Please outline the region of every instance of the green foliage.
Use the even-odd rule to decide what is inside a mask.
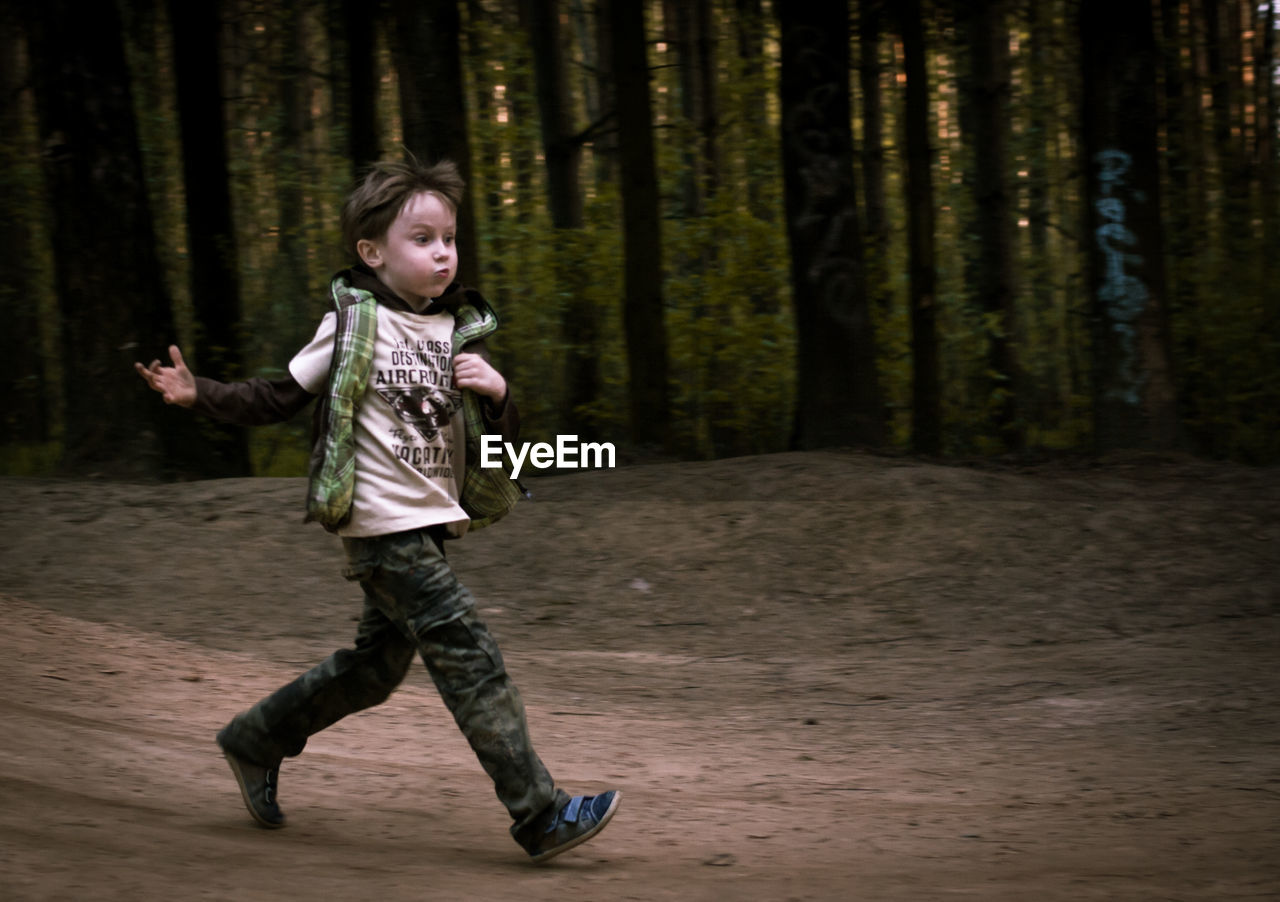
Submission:
[[[784,450],[792,427],[796,357],[778,146],[776,30],[767,4],[760,58],[741,59],[733,7],[716,4],[719,114],[715,166],[695,157],[699,134],[682,114],[676,55],[665,40],[659,4],[649,4],[656,146],[663,212],[663,289],[672,406],[671,447],[690,458]],[[1028,53],[1015,51],[1010,182],[1022,213],[1016,236],[1018,315],[1014,324],[981,312],[965,271],[976,250],[965,228],[972,221],[957,75],[957,37],[943,16],[930,27],[936,202],[937,295],[944,449],[954,455],[997,451],[991,415],[1011,386],[1008,374],[988,372],[989,341],[1009,330],[1029,387],[1019,406],[1029,447],[1056,450],[1087,448],[1091,437],[1088,293],[1080,275],[1080,169],[1074,137],[1079,71],[1071,31],[1071,3],[1048,0],[1040,8],[1043,46],[1036,71]],[[585,226],[571,231],[550,228],[530,51],[509,4],[478,0],[467,5],[465,77],[473,153],[471,183],[484,291],[504,322],[492,345],[499,366],[516,388],[528,440],[549,441],[567,422],[622,444],[629,430],[627,357],[622,322],[623,261],[619,194],[591,140],[584,145]],[[252,3],[238,7],[223,36],[228,132],[242,280],[245,375],[277,376],[325,310],[328,278],[347,262],[338,248],[337,216],[351,177],[344,129],[332,99],[341,71],[330,71],[324,3]],[[1252,461],[1280,460],[1280,327],[1276,323],[1264,227],[1280,210],[1252,207],[1248,223],[1222,221],[1236,213],[1210,202],[1224,183],[1205,117],[1189,144],[1204,158],[1192,161],[1199,241],[1190,257],[1167,261],[1179,301],[1171,312],[1175,370],[1186,430],[1198,451]],[[149,193],[180,342],[189,346],[196,327],[187,298],[186,244],[170,44],[162,8],[129,7],[128,48]],[[888,242],[877,276],[888,290],[874,310],[880,381],[894,446],[910,444],[912,383],[901,125],[901,62],[889,37],[881,42]],[[567,411],[565,314],[572,307],[594,317],[599,389],[594,401]],[[252,433],[254,472],[298,476],[307,468],[307,424],[299,421]],[[576,120],[586,130],[594,63],[588,4],[572,10],[569,44]],[[2,449],[5,472],[50,473],[59,450],[56,442]],[[397,83],[385,47],[379,46],[384,153],[396,153]],[[290,142],[282,99],[292,80],[309,98],[301,142]],[[1046,223],[1033,243],[1029,170],[1037,175]],[[31,216],[37,267],[47,270],[47,229],[41,217]],[[57,385],[56,328],[40,338],[48,359],[45,378]],[[1016,48],[1028,46],[1031,28],[1018,15],[1010,18]],[[288,64],[287,43],[300,29],[303,58]],[[46,296],[41,320],[55,323],[55,307]]]
[[[788,302],[789,278],[785,234],[777,225],[757,220],[722,193],[713,201],[710,215],[694,219],[670,220],[666,223],[669,276],[665,285],[669,344],[674,388],[676,446],[700,457],[763,453],[785,450],[791,427],[795,378],[794,321]]]
[[[16,443],[0,445],[0,474],[7,476],[32,477],[49,477],[57,475],[58,464],[62,454],[62,444],[58,440],[44,443]]]
[[[1212,256],[1199,279],[1177,266],[1173,272],[1194,279],[1199,302],[1173,316],[1173,338],[1180,369],[1176,372],[1183,408],[1183,422],[1197,451],[1214,456],[1256,463],[1280,461],[1280,331],[1280,324],[1267,321],[1263,304],[1266,275],[1224,254]]]
[[[250,434],[250,451],[253,473],[258,476],[277,477],[302,477],[307,475],[309,462],[309,427],[296,422],[256,428]]]

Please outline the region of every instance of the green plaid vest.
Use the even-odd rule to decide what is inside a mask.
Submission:
[[[339,276],[330,285],[338,319],[327,387],[316,411],[316,434],[310,460],[306,521],[317,521],[332,532],[349,521],[355,482],[354,417],[368,385],[377,327],[377,301],[373,293],[353,287]],[[521,493],[504,468],[483,468],[478,465],[485,428],[480,399],[472,390],[462,389],[466,465],[463,476],[460,505],[471,520],[470,528],[480,529],[500,519],[513,508]],[[463,346],[492,334],[499,326],[496,314],[478,294],[469,293],[469,300],[453,309],[455,320],[452,344],[454,356]]]

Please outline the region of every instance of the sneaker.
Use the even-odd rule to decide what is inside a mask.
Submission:
[[[285,817],[277,802],[279,766],[265,767],[251,763],[232,752],[219,741],[220,746],[240,789],[245,806],[256,822],[267,828],[278,828],[284,826]]]
[[[586,841],[603,829],[616,812],[621,800],[621,791],[609,791],[595,796],[578,796],[571,799],[556,815],[543,832],[522,843],[534,862],[543,862]]]

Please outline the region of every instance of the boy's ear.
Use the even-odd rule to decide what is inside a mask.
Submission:
[[[382,263],[381,255],[379,246],[374,242],[368,239],[360,239],[356,245],[357,252],[363,262],[370,268],[375,269],[379,267]]]

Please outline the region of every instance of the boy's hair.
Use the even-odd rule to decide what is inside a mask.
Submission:
[[[465,184],[454,161],[444,160],[427,167],[411,157],[406,161],[386,160],[374,164],[346,200],[341,215],[341,224],[344,249],[358,260],[357,244],[361,239],[378,240],[385,235],[407,201],[418,193],[429,192],[439,196],[456,212],[464,191]]]

